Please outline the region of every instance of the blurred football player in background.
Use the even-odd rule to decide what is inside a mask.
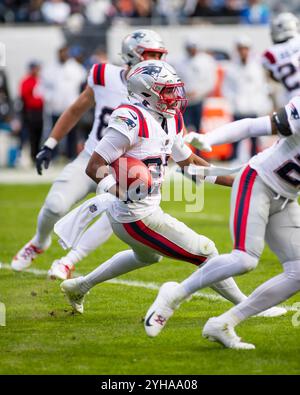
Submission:
[[[127,101],[126,75],[132,66],[146,59],[161,59],[167,52],[165,46],[158,34],[150,30],[137,30],[125,37],[122,44],[122,57],[128,69],[110,64],[95,64],[90,71],[86,88],[73,104],[64,111],[57,121],[47,140],[36,157],[37,172],[42,175],[42,166],[47,169],[53,157],[54,150],[57,145],[74,127],[86,111],[95,105],[94,121],[92,129],[84,149],[75,160],[66,166],[54,182],[39,213],[36,234],[16,255],[12,261],[12,269],[20,271],[30,266],[34,258],[45,251],[51,245],[51,234],[55,223],[70,210],[72,206],[92,192],[96,191],[96,183],[86,175],[85,170],[88,162],[108,123],[109,118],[114,109]],[[105,214],[84,234],[76,251],[72,250],[66,257],[54,261],[49,272],[49,277],[65,279],[70,276],[75,264],[108,239],[112,233],[111,226]],[[52,78],[57,77],[54,72]]]
[[[300,48],[299,21],[297,17],[291,13],[281,13],[272,20],[271,25],[271,37],[274,44],[263,54],[263,65],[273,80],[282,84],[285,94],[282,102],[285,103],[293,97],[300,94]]]

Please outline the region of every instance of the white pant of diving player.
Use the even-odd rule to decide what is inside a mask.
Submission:
[[[72,206],[88,195],[96,190],[96,184],[91,178],[87,176],[85,172],[90,156],[86,151],[82,151],[77,158],[66,166],[54,182],[47,196],[44,204],[39,214],[38,219],[37,232],[33,242],[41,249],[48,242],[55,223],[70,210]],[[94,223],[84,234],[80,242],[78,253],[82,258],[95,249],[112,235],[112,229],[105,213],[104,213],[99,220]]]
[[[267,309],[285,300],[295,293],[300,290],[300,208],[297,200],[289,200],[277,194],[263,182],[255,170],[247,165],[235,179],[232,191],[230,226],[235,249],[229,254],[221,255],[212,259],[198,271],[184,281],[182,285],[189,294],[208,286],[212,283],[233,276],[242,274],[255,268],[262,253],[266,241],[271,249],[278,257],[283,265],[284,272],[264,283],[253,292],[249,298],[230,310],[242,320]]]

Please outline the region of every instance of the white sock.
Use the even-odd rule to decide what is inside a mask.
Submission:
[[[216,291],[219,286],[220,292],[223,287],[223,293],[227,286],[226,283],[216,286],[216,284],[223,280],[230,278],[230,277],[242,274],[252,269],[256,266],[258,259],[251,256],[244,252],[236,250],[234,250],[229,254],[219,255],[210,259],[208,262],[197,270],[189,277],[181,283],[188,294],[192,294],[200,289],[205,288],[214,284]],[[244,296],[235,291],[234,291],[230,298],[228,292],[226,298],[228,298],[235,303],[235,299],[244,298]],[[228,281],[232,283],[228,288],[230,292],[230,288],[237,290],[233,285],[232,279]]]
[[[107,215],[103,215],[85,231],[78,242],[75,248],[70,250],[70,252],[64,257],[62,259],[63,263],[65,261],[70,263],[73,265],[80,261],[92,252],[109,239],[113,232]]]
[[[210,288],[212,289],[229,301],[236,305],[247,299],[247,296],[244,294],[242,292],[237,285],[235,281],[231,276],[230,278],[220,281],[217,283],[212,284]]]
[[[217,292],[226,299],[230,301],[234,304],[237,304],[247,299],[247,296],[241,292],[233,278],[229,278],[214,284],[210,287]],[[182,284],[178,284],[178,286],[174,287],[170,296],[170,303],[176,307],[191,295]]]
[[[102,264],[97,268],[93,271],[81,279],[80,285],[80,289],[85,293],[91,288],[98,284],[134,270],[151,264],[152,263],[144,262],[140,261],[132,250],[127,250],[118,253],[108,260]]]
[[[239,319],[239,322],[249,317],[257,314],[286,300],[300,290],[300,261],[291,261],[283,264],[285,272],[272,278],[261,285],[244,301],[231,309],[220,317],[221,319],[228,320],[233,315]]]
[[[32,241],[35,246],[42,249],[49,243],[54,226],[55,223],[60,219],[60,215],[52,213],[52,212],[43,206],[39,213],[38,217],[36,234],[34,237]]]

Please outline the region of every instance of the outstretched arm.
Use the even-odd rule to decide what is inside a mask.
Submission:
[[[247,118],[223,125],[209,133],[205,134],[194,133],[194,132],[188,134],[185,138],[185,142],[189,143],[200,149],[210,151],[212,146],[239,141],[251,137],[255,137],[269,135],[277,133],[277,129],[272,116],[262,116],[264,117],[252,118]]]
[[[207,167],[211,166],[208,162],[203,159],[195,154],[191,154],[186,160],[176,163],[183,169],[187,166],[191,165],[191,164],[199,166],[203,166]],[[218,176],[216,177],[205,177],[204,182],[206,179],[206,182],[215,183],[219,185],[227,186],[231,187],[233,183],[234,179],[234,177],[230,176]]]

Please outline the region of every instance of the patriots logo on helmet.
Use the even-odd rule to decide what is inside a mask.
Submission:
[[[138,67],[132,75],[139,74],[149,75],[154,78],[157,79],[162,69],[162,67],[153,65],[148,65],[146,66]]]
[[[145,37],[145,33],[140,32],[136,32],[132,34],[132,38],[136,39],[138,41]]]
[[[291,103],[290,108],[291,106],[291,118],[296,120],[300,119],[300,117],[298,111],[294,105],[294,104]]]
[[[129,129],[130,130],[136,127],[136,123],[129,118],[122,116],[117,117],[122,120],[122,121],[126,123]]]

